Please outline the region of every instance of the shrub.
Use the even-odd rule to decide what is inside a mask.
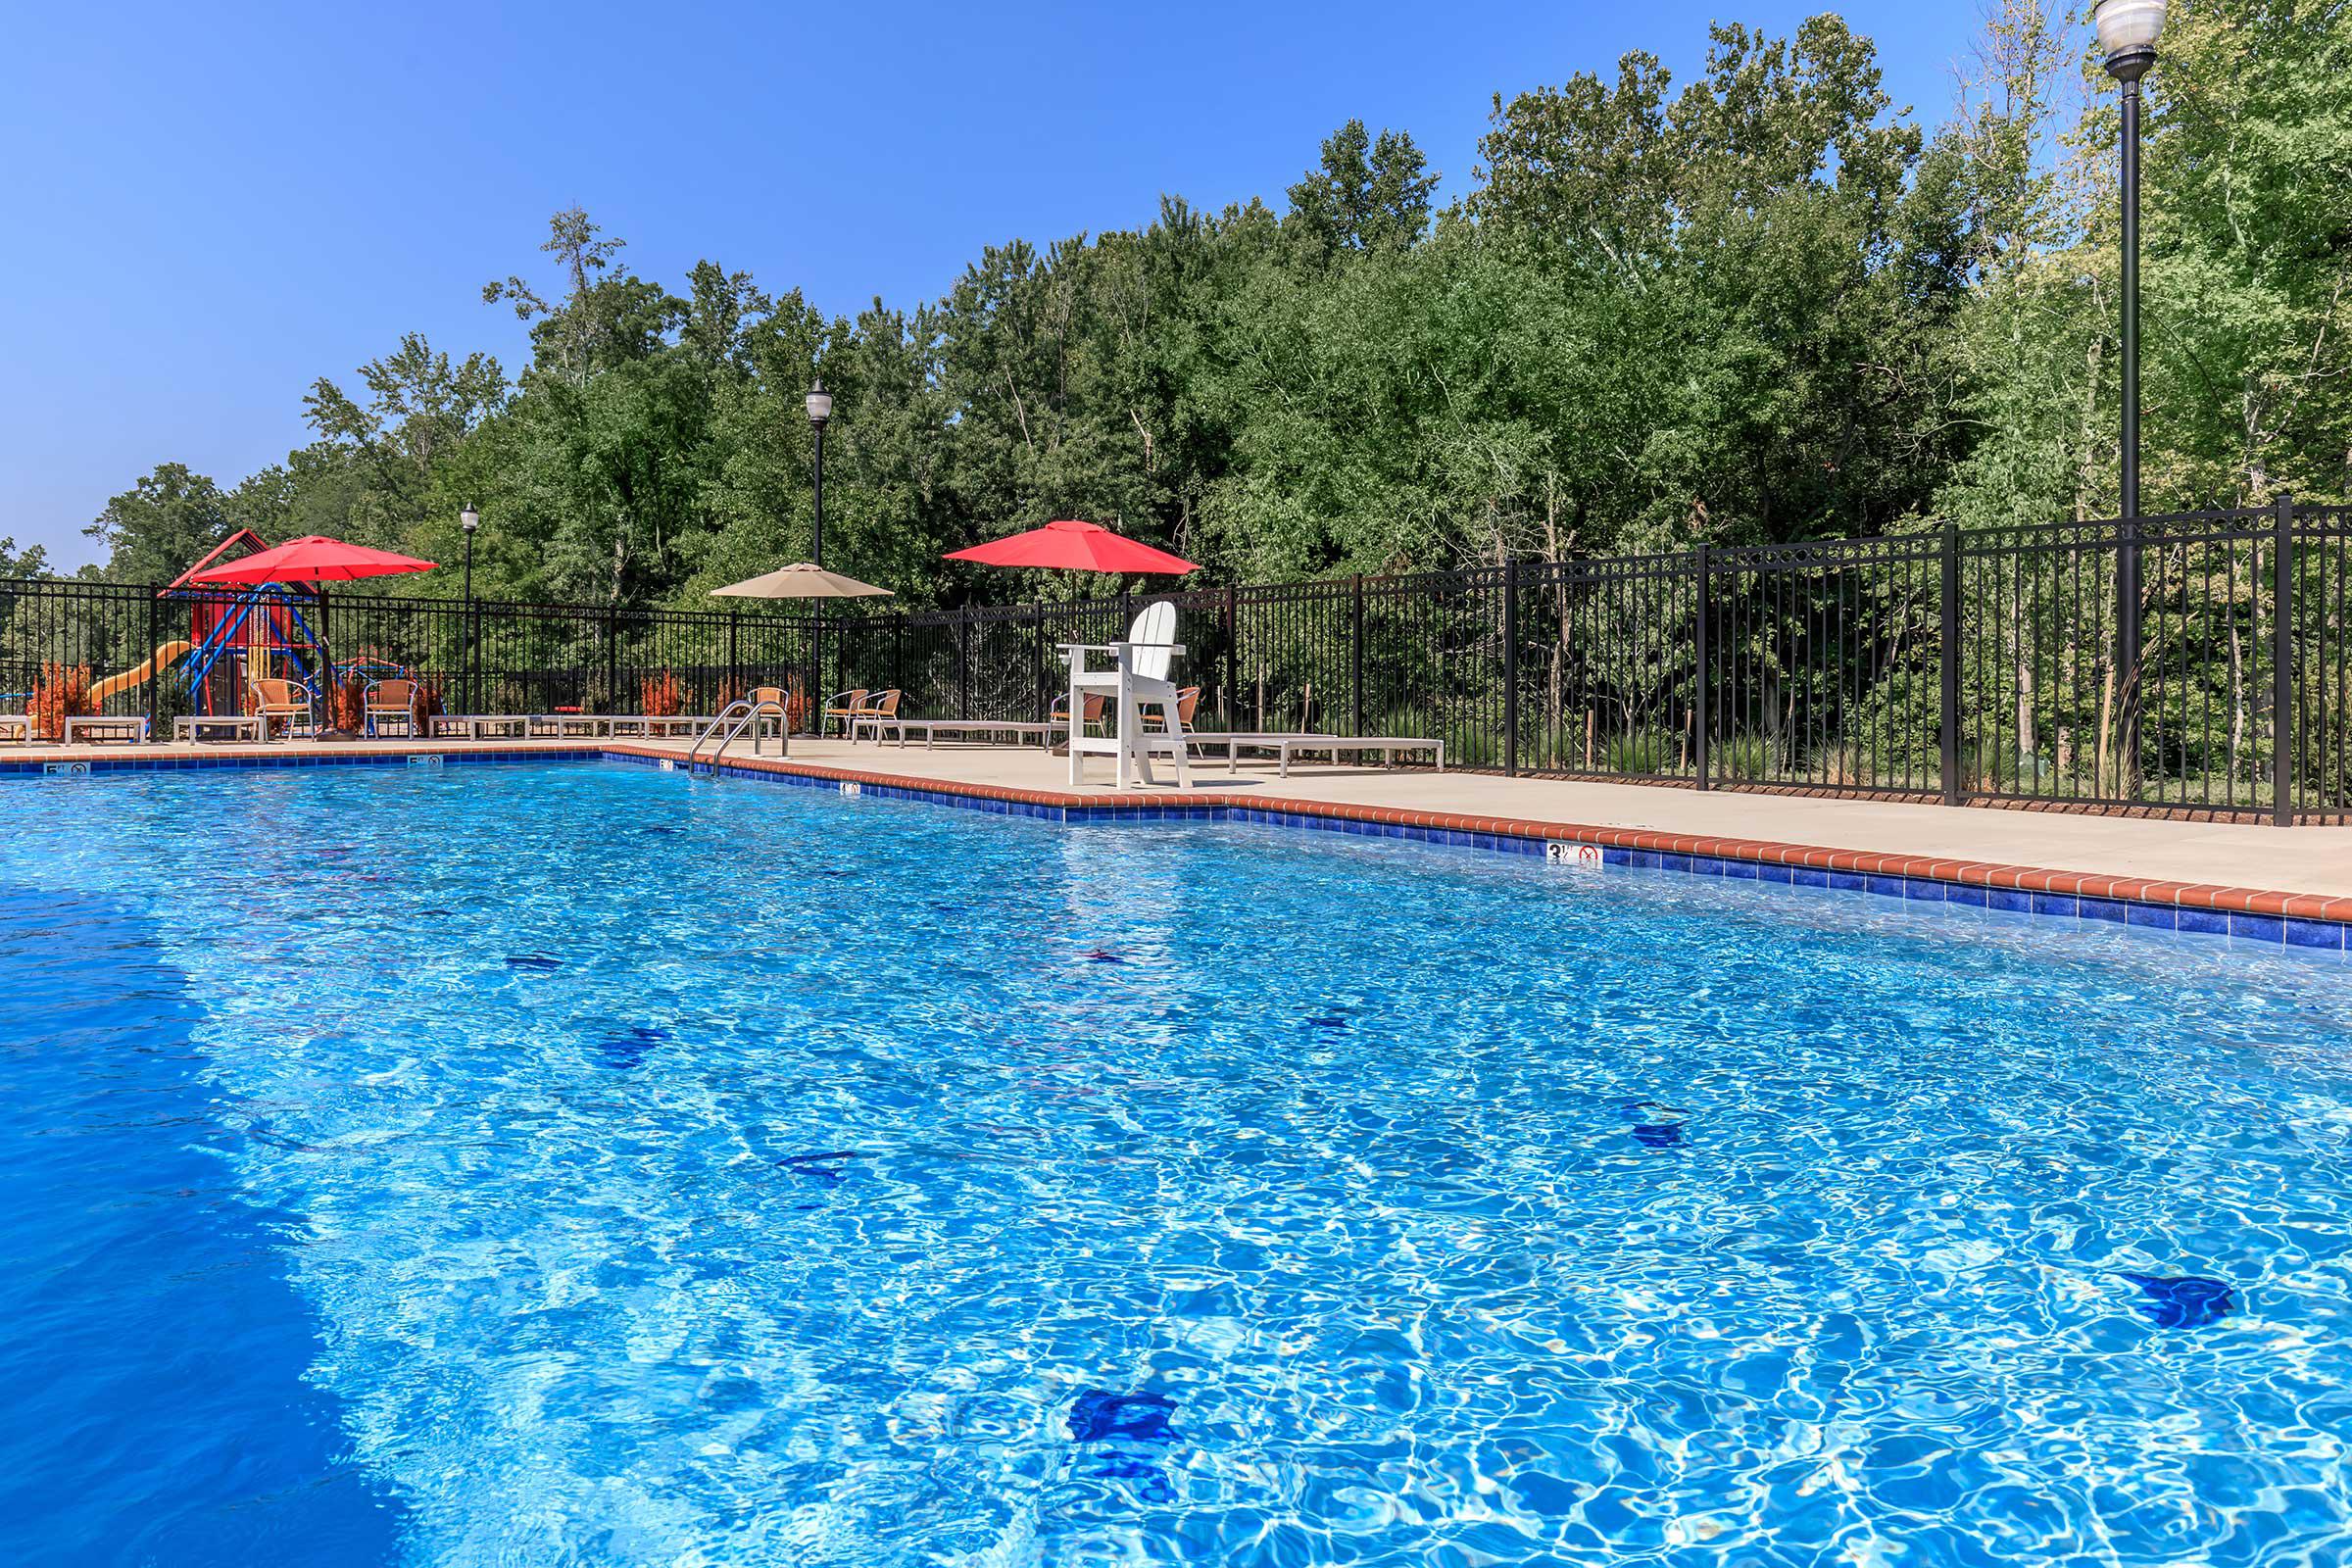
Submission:
[[[1664,774],[1674,770],[1677,755],[1673,740],[1666,734],[1655,730],[1620,733],[1610,737],[1603,748],[1603,765],[1608,772],[1625,774]]]
[[[62,663],[44,663],[27,701],[26,713],[32,718],[35,737],[44,740],[63,740],[64,722],[68,717],[95,714],[99,706],[90,700],[91,674],[88,665],[68,666]]]
[[[1716,742],[1711,751],[1710,762],[1717,776],[1748,780],[1766,780],[1775,772],[1774,749],[1763,737],[1752,734],[1740,734]]]
[[[363,728],[368,681],[355,672],[330,685],[327,727],[334,730],[356,732]]]
[[[660,717],[675,716],[683,711],[679,681],[672,670],[665,668],[657,676],[648,676],[641,683],[641,713],[647,716]]]

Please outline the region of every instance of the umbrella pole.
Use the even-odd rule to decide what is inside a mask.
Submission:
[[[321,740],[334,729],[335,679],[328,623],[328,596],[322,581],[315,586],[318,624],[317,629],[317,655],[319,665],[318,681],[323,711],[314,723],[314,741]]]

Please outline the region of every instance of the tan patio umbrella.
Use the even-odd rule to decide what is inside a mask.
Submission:
[[[802,562],[711,591],[712,596],[816,600],[894,596],[891,591]],[[811,661],[818,687],[822,687],[822,615],[815,620],[812,632]],[[813,705],[821,708],[825,696],[821,690],[809,694]],[[817,724],[821,734],[823,720],[820,713]]]
[[[745,597],[785,599],[826,599],[893,596],[892,592],[803,562],[783,567],[765,574],[712,590],[713,597]]]

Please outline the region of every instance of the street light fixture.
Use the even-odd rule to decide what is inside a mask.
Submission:
[[[471,579],[475,534],[479,526],[479,515],[473,504],[468,502],[462,511],[460,519],[466,545],[464,576],[464,593],[466,635],[466,711],[478,711],[478,683],[476,665],[476,619],[474,612]]]
[[[2138,278],[2141,109],[2140,81],[2156,60],[2156,43],[2167,18],[2167,0],[2102,0],[2095,13],[2094,25],[2108,72],[2122,84],[2122,369],[2123,381],[2122,514],[2128,520],[2139,516],[2138,390]]]
[[[806,412],[813,431],[814,447],[812,473],[813,511],[811,549],[811,563],[821,569],[823,565],[822,541],[822,457],[824,432],[832,413],[833,399],[818,376],[805,399]],[[811,626],[811,662],[820,690],[815,694],[817,714],[815,732],[821,739],[823,732],[823,647],[824,612],[821,602],[813,612]]]
[[[2107,55],[2108,69],[2121,79],[2128,79],[2117,62],[2135,54],[2141,64],[2132,79],[2144,73],[2155,57],[2155,46],[2168,15],[2168,0],[2103,0],[2094,13],[2094,25],[2100,45]]]
[[[2122,84],[2121,367],[2122,388],[2120,473],[2121,545],[2117,573],[2117,667],[2121,678],[2119,784],[2130,777],[2137,755],[2136,677],[2140,645],[2140,586],[2136,522],[2141,513],[2139,447],[2139,211],[2141,106],[2140,82],[2157,58],[2156,44],[2167,19],[2167,0],[2101,0],[2092,20],[2107,71]]]
[[[814,434],[813,488],[814,511],[811,550],[812,564],[821,568],[823,564],[822,546],[822,455],[824,431],[832,413],[833,397],[824,387],[819,376],[805,399],[807,414]]]

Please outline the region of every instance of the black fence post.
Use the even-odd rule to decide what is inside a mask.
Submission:
[[[1711,571],[1708,548],[1701,543],[1694,551],[1696,581],[1694,628],[1694,689],[1692,718],[1692,752],[1698,790],[1710,789],[1710,757],[1712,662],[1710,636],[1711,601]]]
[[[1519,739],[1518,712],[1518,562],[1511,558],[1504,564],[1502,621],[1504,693],[1503,723],[1505,732],[1504,768],[1506,776],[1516,776],[1518,772]]]
[[[2294,821],[2294,748],[2296,732],[2294,718],[2295,596],[2293,564],[2294,505],[2291,496],[2281,495],[2276,503],[2274,522],[2274,571],[2273,813],[2276,826],[2291,826]]]
[[[1960,726],[1960,667],[1961,650],[1959,527],[1956,522],[1946,520],[1942,530],[1940,565],[1939,726],[1942,804],[1954,808],[1962,804]]]
[[[971,622],[969,612],[965,611],[958,613],[956,624],[956,636],[958,660],[958,695],[956,715],[959,720],[967,721],[971,718],[970,706],[970,634]]]
[[[728,612],[727,636],[727,676],[726,685],[727,699],[731,702],[742,695],[739,670],[738,636],[740,612],[731,608]],[[721,710],[728,705],[725,701],[715,705]]]
[[[1228,730],[1234,729],[1240,714],[1243,678],[1242,651],[1239,632],[1237,588],[1229,584],[1224,593],[1222,612],[1226,644],[1225,721]]]
[[[160,664],[158,600],[152,590],[147,595],[147,632],[145,643],[149,658],[158,661],[158,664],[151,665],[149,678],[146,683],[146,714],[151,741],[159,718],[159,696],[163,674]]]
[[[1350,686],[1352,718],[1351,733],[1359,737],[1366,733],[1363,686],[1363,639],[1364,606],[1363,579],[1359,572],[1351,576]]]

